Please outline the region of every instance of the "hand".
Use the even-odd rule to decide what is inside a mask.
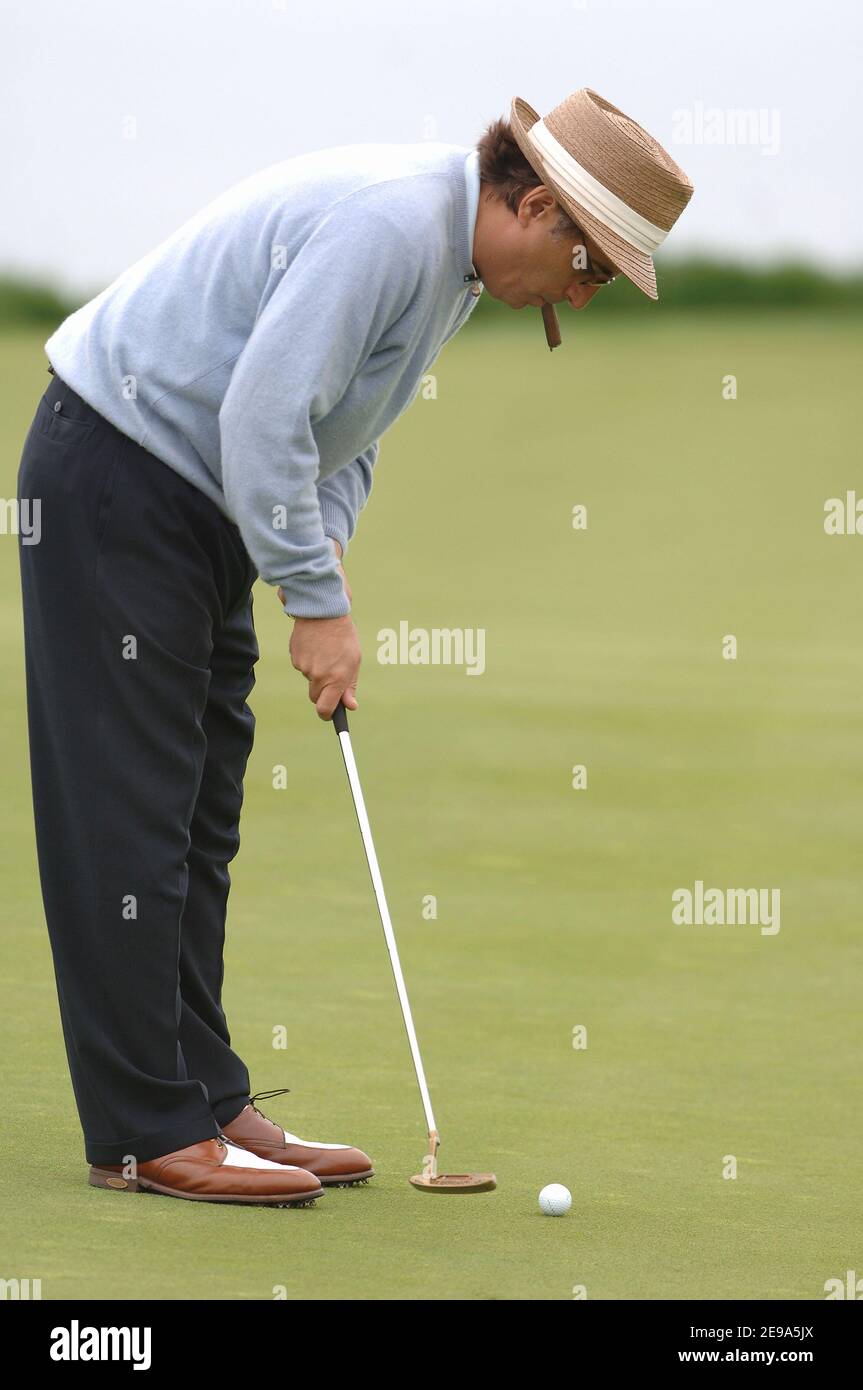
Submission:
[[[326,619],[295,618],[290,644],[290,653],[293,666],[305,676],[309,683],[309,698],[314,703],[319,717],[324,720],[331,719],[340,698],[348,710],[357,710],[356,688],[361,657],[359,637],[352,619],[348,616]]]
[[[289,648],[294,667],[302,672],[309,681],[309,695],[321,719],[330,720],[340,698],[348,709],[357,710],[356,687],[361,656],[358,634],[351,618],[345,617],[336,619],[314,619],[296,618]],[[352,593],[342,563],[336,565],[348,600],[352,601]],[[340,563],[343,553],[341,544],[332,538],[332,545]],[[286,597],[280,586],[277,591],[280,602],[284,605]]]

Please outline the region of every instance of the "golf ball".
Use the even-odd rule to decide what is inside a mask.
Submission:
[[[572,1199],[571,1194],[567,1188],[561,1184],[553,1183],[544,1187],[539,1194],[539,1205],[541,1210],[545,1215],[554,1216],[561,1216],[567,1213],[571,1207]]]

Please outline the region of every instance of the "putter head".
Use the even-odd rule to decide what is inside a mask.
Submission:
[[[417,1189],[430,1192],[473,1193],[487,1192],[495,1189],[497,1184],[495,1175],[490,1173],[473,1173],[469,1174],[445,1174],[436,1176],[418,1175],[413,1176],[408,1180]]]
[[[440,1137],[437,1131],[433,1129],[429,1131],[429,1151],[424,1158],[422,1174],[412,1176],[409,1180],[412,1185],[423,1191],[475,1193],[491,1191],[496,1188],[496,1176],[490,1173],[450,1174],[439,1175],[437,1171],[437,1155],[440,1145]]]

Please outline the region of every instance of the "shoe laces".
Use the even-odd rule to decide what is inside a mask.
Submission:
[[[257,1093],[250,1097],[250,1103],[252,1107],[257,1113],[262,1114],[256,1103],[259,1100],[265,1100],[274,1098],[282,1094],[288,1094],[291,1088],[279,1088],[279,1089]]]

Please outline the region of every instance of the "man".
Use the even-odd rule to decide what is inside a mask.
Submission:
[[[493,122],[475,150],[444,144],[350,146],[294,158],[251,178],[217,200],[65,322],[45,345],[53,374],[25,443],[18,492],[42,500],[43,540],[21,550],[31,762],[40,872],[68,1057],[93,1185],[119,1191],[150,1190],[192,1199],[284,1205],[308,1203],[328,1184],[365,1181],[372,1161],[358,1148],[302,1140],[264,1117],[231,1041],[220,1001],[225,912],[254,720],[247,704],[257,655],[250,589],[258,576],[274,588],[293,623],[289,649],[321,719],[330,719],[339,701],[355,710],[360,651],[342,560],[369,492],[381,435],[408,406],[441,348],[467,321],[482,289],[514,308],[541,307],[549,347],[560,343],[555,303],[581,308],[620,272],[656,299],[652,254],[691,198],[692,183],[645,130],[587,88],[572,94],[543,119],[516,97],[509,122]]]

